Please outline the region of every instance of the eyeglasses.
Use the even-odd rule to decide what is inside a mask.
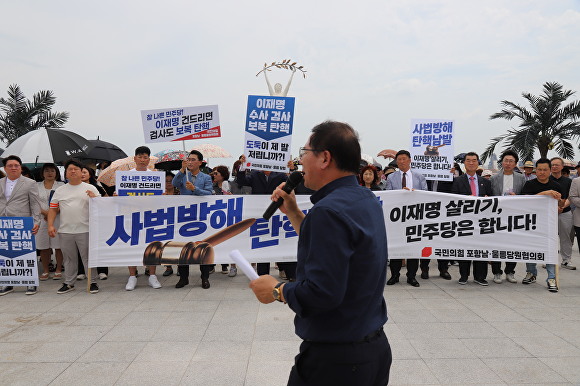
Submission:
[[[320,150],[315,149],[302,147],[302,148],[299,149],[299,158],[301,158],[305,155],[307,151],[317,152]]]

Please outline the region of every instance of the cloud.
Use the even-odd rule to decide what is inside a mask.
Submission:
[[[518,101],[522,91],[539,92],[544,81],[558,80],[568,88],[579,89],[580,13],[577,2],[505,1],[495,0],[478,3],[459,1],[348,1],[240,2],[140,1],[87,3],[59,0],[48,3],[9,2],[3,5],[4,20],[0,28],[0,70],[5,75],[0,82],[0,92],[17,82],[29,96],[40,89],[54,89],[57,99],[56,111],[70,111],[69,128],[94,139],[98,134],[129,152],[143,141],[139,110],[219,103],[224,138],[216,140],[234,154],[242,149],[246,95],[267,92],[263,78],[254,76],[264,62],[292,58],[307,67],[308,79],[294,79],[290,93],[297,97],[295,149],[302,145],[313,125],[329,117],[347,121],[360,128],[365,153],[375,154],[384,147],[408,147],[408,129],[412,117],[457,119],[459,149],[478,147],[481,151],[490,138],[507,130],[506,122],[487,121],[503,99]],[[283,83],[289,74],[281,71],[271,75]],[[165,144],[158,147],[174,147],[180,144]]]

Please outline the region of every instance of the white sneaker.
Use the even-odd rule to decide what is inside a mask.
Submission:
[[[548,279],[547,282],[547,286],[549,291],[552,292],[558,292],[558,288],[556,284],[556,280],[554,279]]]
[[[100,273],[98,276],[100,280],[107,280],[108,277],[107,274],[103,273]]]
[[[150,275],[149,278],[149,284],[152,288],[157,289],[161,288],[162,286],[155,275]]]
[[[77,276],[77,280],[82,280],[86,279],[86,275],[84,274],[80,274],[78,275]]]
[[[137,282],[137,277],[135,276],[130,276],[126,285],[126,288],[124,288],[128,291],[131,291],[135,289]]]
[[[237,268],[235,267],[230,267],[230,270],[228,276],[231,277],[235,277],[237,274]]]
[[[510,274],[506,274],[506,280],[511,283],[517,283],[517,279],[515,279],[515,277],[514,273],[508,273]]]
[[[567,269],[572,270],[576,270],[576,266],[573,265],[569,262],[563,262],[561,265],[561,267]]]
[[[494,274],[494,275],[493,279],[494,283],[501,284],[502,282],[501,274]]]

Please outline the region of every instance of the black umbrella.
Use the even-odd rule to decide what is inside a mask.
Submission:
[[[46,163],[62,163],[71,158],[75,158],[86,157],[93,146],[90,142],[83,137],[73,132],[61,129],[42,128],[30,132],[18,138],[6,148],[4,155],[16,155],[20,157],[23,163],[28,163],[36,165]]]
[[[463,163],[465,158],[466,153],[460,153],[454,157],[454,161],[458,163]]]
[[[95,140],[87,140],[94,146],[87,156],[80,157],[78,158],[85,159],[90,159],[96,161],[114,161],[118,159],[125,158],[127,157],[127,154],[121,149],[117,146],[111,143],[99,139]]]

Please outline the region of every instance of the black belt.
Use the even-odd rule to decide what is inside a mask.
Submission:
[[[380,327],[380,328],[363,337],[361,340],[348,342],[349,341],[341,342],[331,342],[315,341],[307,339],[304,339],[305,342],[313,343],[318,344],[327,344],[331,345],[346,344],[367,343],[375,340],[383,335],[383,327]]]

